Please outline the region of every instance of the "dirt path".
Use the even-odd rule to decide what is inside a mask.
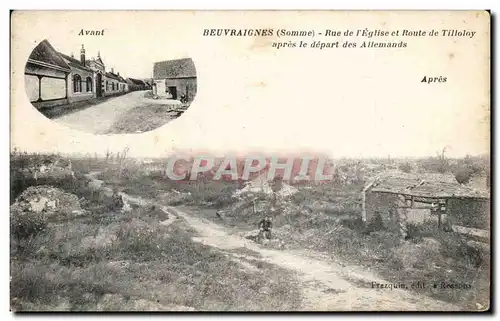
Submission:
[[[134,91],[118,97],[112,98],[94,106],[66,115],[65,115],[53,120],[59,123],[67,126],[71,128],[94,134],[101,134],[106,133],[120,116],[138,106],[145,104],[144,99],[145,91]]]
[[[194,241],[223,250],[229,250],[234,259],[251,269],[255,267],[250,262],[264,261],[296,272],[300,287],[303,291],[303,303],[302,310],[313,311],[460,311],[459,307],[405,290],[385,288],[374,288],[372,282],[386,285],[390,283],[359,267],[346,265],[341,262],[335,263],[318,253],[307,251],[277,250],[265,248],[243,237],[236,231],[232,231],[213,222],[198,216],[189,210],[176,207],[164,206],[157,202],[121,193],[126,202],[142,205],[154,204],[159,205],[162,210],[168,213],[171,218],[161,224],[170,224],[178,218],[183,218],[198,232],[199,236],[193,238]],[[250,255],[242,249],[247,249],[259,254],[259,257]]]
[[[351,267],[340,264],[334,264],[329,260],[322,258],[319,254],[285,250],[278,250],[266,249],[251,241],[241,237],[240,235],[227,233],[227,229],[205,219],[198,218],[186,211],[182,211],[177,208],[168,207],[166,210],[186,219],[189,224],[196,229],[201,236],[194,239],[204,244],[222,249],[230,249],[247,248],[260,254],[262,258],[250,258],[263,260],[297,272],[304,294],[304,310],[325,311],[353,310],[358,311],[364,310],[407,311],[420,311],[424,310],[441,311],[459,310],[458,307],[422,295],[418,296],[408,291],[396,289],[377,289],[372,287],[372,282],[385,284],[389,283],[355,267]]]
[[[174,207],[161,206],[163,210],[175,217],[182,217],[201,235],[192,239],[209,246],[225,250],[235,250],[245,248],[258,253],[262,256],[258,257],[245,254],[243,255],[231,252],[235,259],[241,263],[241,259],[253,261],[262,260],[297,272],[300,284],[303,290],[304,302],[303,310],[314,311],[374,311],[458,311],[458,307],[422,295],[418,295],[405,290],[384,288],[383,289],[372,288],[372,282],[383,284],[389,283],[357,267],[353,267],[333,263],[317,253],[267,249],[237,234],[228,233],[227,228],[218,225],[206,219],[199,218],[185,210]],[[130,202],[145,204],[150,202],[143,199],[123,195]]]

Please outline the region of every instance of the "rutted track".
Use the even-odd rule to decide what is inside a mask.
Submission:
[[[199,236],[193,238],[194,241],[223,250],[233,250],[226,252],[238,261],[245,260],[249,262],[262,261],[280,266],[296,272],[298,281],[303,292],[303,303],[302,310],[313,311],[460,311],[457,306],[422,295],[405,290],[384,288],[380,289],[372,287],[372,282],[387,284],[391,283],[383,280],[359,267],[345,265],[340,262],[336,263],[313,252],[304,252],[285,250],[276,250],[265,248],[243,237],[237,233],[230,233],[228,229],[206,219],[198,217],[195,212],[164,205],[156,201],[128,195],[121,193],[125,201],[131,203],[143,206],[148,205],[155,205],[169,215],[170,219],[162,223],[169,224],[182,217],[186,222],[198,232]],[[238,254],[238,250],[244,248],[259,253],[260,257],[253,256],[242,253]],[[107,192],[112,193],[111,188],[103,187]],[[95,173],[87,176],[95,180]]]

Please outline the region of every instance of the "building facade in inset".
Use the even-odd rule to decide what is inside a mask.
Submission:
[[[147,89],[147,85],[146,84],[143,80],[132,78],[127,78],[126,82],[127,82],[129,90],[132,91],[142,90],[146,90]]]
[[[128,92],[128,85],[125,79],[111,69],[111,72],[106,72],[106,67],[98,51],[97,59],[86,60],[86,51],[83,44],[80,50],[80,59],[76,59],[73,55],[67,55],[56,50],[47,40],[43,40],[32,52],[25,67],[25,89],[31,103],[38,108],[50,107],[98,98]]]
[[[64,105],[68,103],[68,93],[70,85],[68,82],[71,69],[67,63],[51,45],[47,40],[44,40],[33,50],[28,59],[25,69],[25,88],[28,98],[32,104],[39,108],[50,106]]]

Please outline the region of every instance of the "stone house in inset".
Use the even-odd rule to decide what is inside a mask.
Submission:
[[[82,44],[81,54],[81,58],[82,59],[78,60],[71,56],[68,56],[62,53],[59,54],[71,68],[71,72],[69,76],[68,97],[70,103],[84,100],[88,100],[94,98],[95,86],[94,71],[86,64],[85,55],[85,50]]]
[[[131,91],[146,90],[147,87],[145,82],[143,80],[131,78],[127,78],[126,82],[127,82],[129,90]]]
[[[155,63],[153,74],[155,86],[155,94],[160,97],[180,100],[183,95],[187,98],[188,104],[193,101],[197,91],[197,82],[196,69],[193,60],[190,58],[182,58],[184,59],[169,60]]]
[[[119,72],[115,74],[113,68],[111,68],[111,71],[105,73],[104,82],[105,80],[105,90],[104,92],[105,96],[115,95],[121,93],[127,92],[128,88],[128,83],[120,76]]]
[[[110,72],[107,72],[104,64],[100,56],[100,51],[98,54],[97,59],[85,60],[85,50],[82,44],[80,61],[74,58],[74,57],[59,53],[71,67],[70,82],[72,85],[69,89],[68,94],[70,103],[71,102],[86,100],[93,98],[103,97],[115,95],[126,92],[125,80],[117,74],[115,74],[112,67]]]

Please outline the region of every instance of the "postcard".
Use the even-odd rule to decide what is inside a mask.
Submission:
[[[208,311],[417,312],[431,311],[490,311],[491,264],[490,121],[491,14],[487,11],[99,11],[11,11],[10,292],[11,312],[63,311],[198,312]]]

